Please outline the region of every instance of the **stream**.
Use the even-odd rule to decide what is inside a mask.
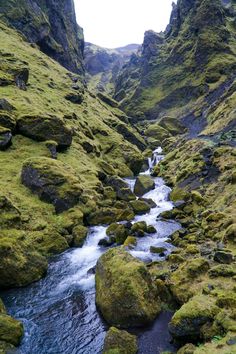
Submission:
[[[13,352],[19,354],[92,354],[101,353],[106,332],[108,328],[96,310],[95,301],[95,275],[91,270],[95,266],[98,259],[108,248],[98,246],[98,241],[106,236],[106,226],[90,227],[87,239],[83,247],[69,250],[51,260],[47,275],[44,279],[27,287],[10,290],[0,293],[10,315],[22,321],[25,329],[25,334],[21,346]],[[162,261],[166,258],[150,252],[150,246],[166,247],[165,256],[172,252],[173,246],[167,242],[170,235],[181,227],[174,221],[162,221],[157,218],[160,213],[172,209],[173,205],[169,200],[170,188],[166,186],[162,178],[155,178],[155,189],[142,196],[151,199],[158,205],[145,215],[136,216],[133,222],[146,221],[148,225],[152,225],[157,229],[157,233],[143,237],[138,239],[137,246],[129,251],[133,256],[147,262],[158,260]],[[170,342],[171,338],[168,332],[168,323],[172,314],[168,312],[162,312],[153,325],[137,332],[139,340],[139,354],[158,354],[162,351],[176,351]],[[149,169],[143,174],[150,174],[151,170],[163,157],[161,147],[154,151],[152,159],[149,159]],[[135,178],[126,180],[132,190],[134,186]]]

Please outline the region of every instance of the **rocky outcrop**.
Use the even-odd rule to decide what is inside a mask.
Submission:
[[[144,263],[136,259],[120,248],[110,250],[101,257],[98,261],[96,269],[96,303],[103,316],[108,323],[116,326],[126,328],[134,326],[141,326],[149,323],[154,320],[160,310],[156,289],[152,283],[150,275]]]
[[[137,196],[141,197],[148,192],[154,189],[155,187],[155,183],[153,179],[150,176],[146,175],[140,175],[136,180],[134,188],[134,192]]]
[[[17,131],[21,134],[28,137],[38,141],[43,141],[52,140],[56,142],[59,149],[63,149],[67,148],[71,145],[72,141],[72,132],[65,124],[62,120],[55,116],[42,116],[29,115],[23,116],[17,121]]]
[[[21,179],[23,184],[27,187],[41,199],[54,205],[56,212],[60,213],[72,207],[79,202],[82,191],[79,180],[73,173],[70,168],[61,162],[45,158],[33,158],[35,159],[30,159],[25,162],[22,168]]]
[[[129,60],[132,54],[138,51],[140,45],[132,44],[124,47],[113,49],[109,49],[100,47],[96,45],[90,43],[86,43],[84,53],[85,67],[87,74],[87,78],[89,86],[94,89],[94,88],[99,92],[106,92],[112,96],[114,92],[114,84],[119,73],[121,69]]]
[[[2,13],[9,24],[14,27],[25,35],[29,42],[37,44],[42,51],[68,69],[76,73],[83,74],[83,57],[84,41],[82,28],[77,25],[73,0],[59,1],[49,0],[22,0],[19,7],[18,1],[14,0],[15,1],[3,2],[0,3],[0,13]]]
[[[14,319],[7,315],[6,310],[1,300],[0,301],[0,349],[1,351],[1,346],[4,342],[6,349],[11,347],[11,345],[15,346],[19,345],[21,338],[23,335],[23,327],[22,323]]]

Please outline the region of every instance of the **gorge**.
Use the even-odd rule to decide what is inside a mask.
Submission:
[[[0,353],[42,354],[51,353],[157,354],[166,353],[190,354],[215,353],[232,354],[236,352],[236,157],[235,81],[236,77],[236,0],[179,0],[174,4],[169,24],[164,32],[146,31],[142,46],[134,44],[112,50],[85,43],[82,29],[76,22],[73,0],[48,1],[42,0],[0,0],[0,260]]]

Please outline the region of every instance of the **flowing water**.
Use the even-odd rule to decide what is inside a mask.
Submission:
[[[101,353],[107,327],[97,311],[95,304],[95,278],[93,269],[98,259],[107,249],[98,246],[98,242],[106,236],[106,226],[97,226],[90,228],[86,242],[82,248],[71,249],[52,260],[46,277],[38,282],[24,288],[6,291],[1,294],[8,311],[11,315],[24,323],[25,335],[21,345],[15,352],[19,354],[92,354]],[[175,222],[157,220],[158,215],[164,211],[172,209],[173,205],[168,199],[170,190],[161,178],[155,178],[155,188],[143,197],[152,199],[158,205],[145,215],[136,216],[133,222],[146,221],[148,225],[154,225],[158,232],[139,239],[136,247],[130,251],[132,255],[146,262],[154,260],[164,260],[164,257],[149,253],[150,246],[162,246],[166,248],[165,255],[169,254],[174,247],[167,241],[169,236],[181,226]],[[151,327],[138,332],[139,340],[139,354],[157,354],[165,350],[173,350],[167,328],[171,313],[162,313]],[[153,152],[153,158],[149,160],[149,169],[143,174],[150,174],[151,170],[163,157],[160,148]],[[125,179],[132,190],[136,179]]]

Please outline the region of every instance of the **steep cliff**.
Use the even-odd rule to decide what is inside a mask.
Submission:
[[[37,44],[43,52],[57,61],[66,68],[76,73],[83,74],[83,58],[84,40],[82,28],[77,24],[76,19],[73,0],[61,0],[57,1],[53,0],[8,0],[10,1],[0,0],[0,13],[2,19],[22,33],[23,33],[29,42]]]
[[[87,74],[87,80],[90,88],[99,91],[105,92],[111,95],[115,94],[114,93],[114,86],[117,78],[122,68],[129,60],[131,56],[139,50],[140,46],[136,44],[131,44],[124,47],[113,49],[109,49],[100,47],[90,43],[86,43],[85,46],[84,58],[85,60],[85,67]]]
[[[173,4],[173,9],[169,25],[164,33],[156,34],[152,32],[147,32],[143,43],[141,56],[129,62],[118,77],[114,97],[121,102],[121,107],[136,120],[155,120],[167,115],[182,119],[188,127],[195,124],[195,134],[208,125],[207,132],[215,133],[228,125],[232,125],[233,115],[223,110],[224,107],[235,101],[234,82],[236,70],[235,59],[235,37],[236,33],[235,20],[235,1],[179,0],[177,5]],[[130,78],[135,74],[135,79]]]

